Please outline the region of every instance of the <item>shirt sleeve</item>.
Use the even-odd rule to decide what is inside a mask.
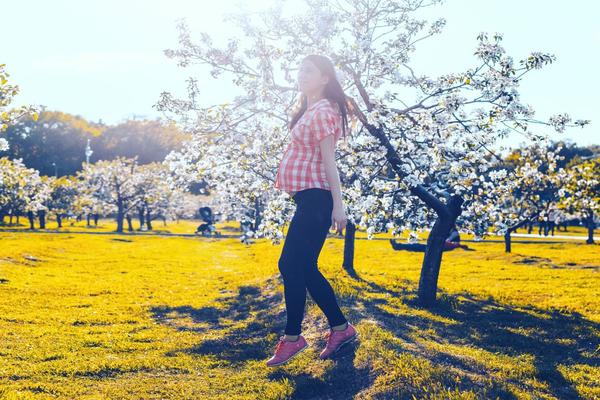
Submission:
[[[315,140],[319,142],[327,136],[333,135],[335,139],[335,118],[331,110],[324,108],[320,108],[315,111],[311,126]]]

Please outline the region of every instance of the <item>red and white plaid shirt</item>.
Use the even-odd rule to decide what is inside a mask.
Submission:
[[[329,135],[334,135],[334,145],[340,139],[342,131],[341,126],[342,120],[336,104],[324,98],[316,102],[309,107],[297,122],[291,131],[291,139],[280,163],[275,180],[274,187],[292,194],[298,191],[309,188],[321,188],[330,190],[330,186],[327,180],[319,143],[324,138]]]

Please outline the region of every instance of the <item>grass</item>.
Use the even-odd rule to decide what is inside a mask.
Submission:
[[[58,228],[54,217],[49,217],[46,222],[46,229],[39,229],[39,222],[36,218],[34,232],[53,233],[86,233],[111,234],[116,232],[116,224],[113,218],[100,218],[96,226],[91,220],[91,226],[87,226],[85,219],[80,221],[70,220],[63,221],[63,228]],[[139,231],[139,221],[134,218],[133,223],[134,231],[130,232],[125,221],[123,235],[175,235],[188,236],[193,235],[199,225],[205,221],[198,220],[181,220],[177,222],[157,220],[152,222],[153,231]],[[15,217],[11,226],[9,222],[9,217],[4,217],[4,225],[0,225],[0,232],[18,231],[31,232],[27,218],[22,217],[17,225]],[[241,235],[239,223],[234,221],[216,223],[217,229],[222,235],[237,236]],[[555,239],[550,234],[546,237],[537,235],[537,228],[531,233],[535,236],[525,238],[513,237],[512,243],[547,242],[551,241],[558,242],[565,241],[565,239]],[[567,232],[555,230],[555,236],[575,236],[587,238],[587,228],[579,226],[569,227]],[[375,238],[386,240],[392,238],[391,234],[385,233],[374,234]],[[489,242],[504,241],[503,237],[490,235],[485,239]],[[360,239],[367,239],[366,231],[356,231],[356,237]],[[424,243],[427,238],[427,232],[422,232],[418,241]],[[472,240],[474,236],[467,234],[461,234],[462,240]],[[527,228],[521,228],[516,233],[527,233]],[[406,238],[409,232],[405,232],[400,238]],[[598,229],[597,229],[594,236],[598,236]],[[284,232],[288,231],[286,225]]]
[[[422,254],[394,251],[386,240],[356,241],[355,278],[340,269],[344,241],[331,237],[325,244],[318,264],[338,294],[342,310],[360,332],[360,343],[347,346],[334,360],[318,360],[327,327],[325,318],[309,296],[302,331],[312,347],[286,365],[272,369],[264,365],[285,325],[283,287],[276,264],[282,247],[261,239],[247,246],[235,238],[219,239],[153,236],[54,234],[0,232],[0,399],[94,399],[107,398],[130,399],[351,399],[579,399],[600,398],[600,279],[599,246],[580,243],[515,244],[513,254],[504,254],[502,242],[468,243],[474,251],[455,250],[444,254],[437,307],[427,311],[415,302]],[[171,232],[185,232],[196,223],[168,224]],[[115,227],[105,220],[100,228],[108,232]]]

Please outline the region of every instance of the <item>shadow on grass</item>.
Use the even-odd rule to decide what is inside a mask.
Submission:
[[[265,349],[274,345],[265,339],[270,333],[279,330],[283,330],[284,315],[279,315],[275,312],[282,300],[282,295],[278,293],[264,293],[258,286],[241,286],[236,296],[226,296],[220,299],[212,306],[197,308],[187,306],[171,307],[165,306],[153,307],[151,311],[155,319],[178,330],[186,331],[220,333],[218,338],[204,340],[197,346],[186,351],[198,354],[213,354],[233,364],[242,363],[249,360],[257,360],[262,359],[266,356]]]
[[[575,388],[558,369],[559,365],[585,364],[596,367],[600,367],[600,355],[597,351],[600,345],[600,324],[587,319],[577,312],[565,313],[558,311],[541,309],[531,306],[515,307],[489,299],[478,298],[467,292],[450,295],[439,290],[438,300],[435,306],[427,310],[433,314],[451,320],[455,323],[449,324],[415,315],[398,315],[384,310],[383,306],[388,306],[386,299],[363,296],[359,299],[342,299],[342,304],[348,307],[352,318],[358,321],[365,316],[353,312],[355,303],[362,303],[370,316],[378,321],[397,337],[408,343],[416,344],[413,338],[421,331],[433,332],[434,340],[441,344],[464,345],[512,357],[527,355],[533,356],[536,379],[548,385],[548,394],[561,399],[583,399]],[[353,275],[357,282],[366,283],[369,292],[401,299],[403,303],[414,309],[421,308],[416,299],[416,293],[409,290],[393,290]],[[420,354],[435,363],[444,363],[467,372],[486,373],[484,366],[474,366],[446,352],[437,352],[432,355]],[[509,382],[533,393],[534,389],[516,379],[511,381],[495,382],[491,392],[486,393],[491,398],[516,398],[500,386]],[[467,385],[460,389],[468,389],[472,382],[466,381]],[[407,350],[399,348],[399,352]]]
[[[541,391],[516,378],[496,378],[497,371],[487,371],[487,367],[446,352],[433,350],[422,351],[422,343],[414,341],[426,331],[427,339],[442,344],[468,346],[511,357],[531,355],[536,369],[536,379],[548,385],[547,394],[562,399],[581,399],[580,395],[558,369],[559,365],[585,364],[593,366],[600,366],[600,358],[594,353],[600,344],[599,338],[600,326],[576,313],[568,314],[535,308],[514,307],[489,299],[479,299],[468,293],[451,295],[440,292],[437,305],[429,309],[430,313],[454,321],[449,324],[410,311],[420,309],[411,283],[400,289],[387,288],[353,274],[353,279],[347,279],[349,285],[360,284],[357,288],[362,296],[340,296],[339,301],[347,312],[347,319],[358,325],[363,319],[374,320],[414,350],[394,344],[389,346],[398,353],[408,352],[412,355],[430,360],[436,366],[450,366],[463,372],[460,383],[456,383],[457,372],[449,369],[442,375],[443,385],[465,391],[482,389],[481,377],[487,377],[485,398],[516,399],[507,388],[508,383],[532,393]],[[191,348],[178,350],[195,354],[213,355],[235,367],[242,367],[246,361],[266,361],[271,355],[274,347],[273,334],[281,334],[286,326],[282,294],[274,285],[280,281],[278,276],[259,286],[241,286],[237,294],[224,296],[209,307],[156,307],[151,310],[155,319],[176,329],[211,333],[211,337]],[[353,365],[357,344],[353,342],[342,349],[322,376],[317,377],[305,372],[296,372],[284,366],[276,368],[268,375],[270,379],[288,378],[295,386],[294,399],[348,399],[371,385],[374,379],[368,366],[359,369]],[[399,300],[410,308],[393,314],[394,303],[389,303],[388,296]],[[323,342],[311,341],[317,355]],[[419,388],[414,388],[417,397],[427,394]],[[315,323],[305,318],[303,326]],[[315,358],[315,363],[324,362]]]
[[[286,319],[282,293],[276,291],[275,284],[280,282],[279,276],[260,286],[242,286],[236,295],[223,297],[212,306],[197,308],[187,306],[175,307],[162,306],[150,309],[154,318],[158,321],[179,330],[185,330],[197,332],[210,332],[214,338],[205,339],[192,348],[177,350],[194,354],[213,355],[235,367],[241,367],[246,361],[266,361],[271,356],[276,344],[272,337],[274,333],[278,336],[283,334]],[[369,368],[357,369],[352,365],[356,349],[356,341],[343,346],[333,359],[333,366],[326,371],[324,376],[317,378],[308,373],[292,373],[284,366],[274,368],[268,379],[279,380],[286,377],[294,382],[295,390],[294,399],[314,399],[329,393],[325,398],[335,398],[346,399],[351,398],[359,391],[369,386]],[[309,344],[315,351],[317,358],[321,348],[325,343],[324,337],[322,341],[309,340]],[[303,326],[308,326],[311,322],[305,317]],[[307,303],[312,300],[307,292]],[[316,358],[314,362],[325,362]]]

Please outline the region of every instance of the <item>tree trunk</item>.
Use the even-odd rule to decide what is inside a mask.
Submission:
[[[62,228],[62,216],[59,214],[56,215],[57,220],[58,228]]]
[[[355,238],[356,227],[351,221],[347,221],[345,232],[344,245],[344,255],[342,267],[350,274],[355,274],[353,260],[354,262]]]
[[[262,218],[261,205],[258,197],[256,198],[255,199],[255,219],[253,227],[253,231],[254,229],[255,231],[261,222]]]
[[[127,213],[126,218],[128,225],[128,231],[131,232],[134,230],[132,223],[132,219],[130,215],[128,214]]]
[[[34,222],[35,222],[34,215],[32,211],[28,211],[27,213],[30,225],[30,229],[35,229]]]
[[[531,218],[537,218],[537,214],[535,214],[535,215],[524,220],[508,228],[504,236],[505,242],[505,252],[510,253],[512,249],[511,236],[512,233],[517,231],[520,228],[527,224],[532,224]]]
[[[505,252],[507,253],[511,253],[511,233],[512,233],[511,229],[507,229],[506,233],[504,234],[505,246]]]
[[[138,216],[140,224],[140,228],[139,228],[141,231],[145,223],[144,210],[142,209],[138,209]]]
[[[444,213],[439,213],[434,225],[429,234],[420,276],[418,292],[418,297],[419,301],[423,306],[428,307],[435,303],[437,290],[437,286],[442,256],[444,243],[461,212],[461,207],[464,200],[459,196],[452,196],[445,207]]]
[[[12,226],[13,222],[13,215],[12,213],[10,214],[9,225]],[[17,219],[17,223],[18,225],[18,221]]]
[[[586,242],[588,244],[594,244],[594,236],[593,238],[595,225],[594,222],[594,216],[593,211],[589,210],[588,225],[587,223],[588,231],[588,238]]]
[[[42,210],[41,210],[37,212],[39,213],[38,214],[40,229],[45,229],[45,219],[46,211]]]
[[[117,205],[117,214],[116,218],[117,226],[117,232],[122,233],[123,233],[123,226],[124,214],[123,205],[121,200],[118,200]]]
[[[151,215],[149,209],[146,214],[146,224],[148,231],[151,231],[153,229],[151,221]]]

